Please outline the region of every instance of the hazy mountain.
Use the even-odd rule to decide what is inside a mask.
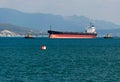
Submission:
[[[116,29],[118,30],[120,29],[120,25],[117,25],[113,23],[105,21],[100,20],[96,20],[92,21],[88,18],[87,17],[74,15],[75,16],[64,16],[48,14],[38,13],[24,13],[16,10],[4,8],[0,8],[0,22],[3,23],[8,23],[8,24],[4,24],[8,26],[8,31],[11,27],[13,29],[11,30],[18,29],[19,29],[19,32],[25,30],[27,26],[28,27],[34,29],[36,29],[42,31],[48,31],[46,30],[50,29],[50,26],[51,26],[51,29],[57,30],[72,31],[83,31],[89,26],[90,22],[93,22],[95,26],[96,27],[98,32],[101,33],[105,31],[105,30],[107,31],[116,33]],[[2,26],[1,24],[0,28],[1,30],[1,27],[7,28],[6,26]],[[10,26],[12,25],[10,24],[16,25],[14,26]],[[120,30],[119,32],[117,31],[119,34]],[[8,25],[9,23],[10,25]],[[19,26],[21,27],[18,27]]]
[[[13,32],[21,34],[25,34],[27,32],[31,30],[30,28],[18,26],[10,24],[2,23],[0,23],[0,31],[5,30],[9,30]]]
[[[1,31],[0,32],[0,38],[1,36],[4,37],[12,37],[13,35],[13,37],[17,36],[21,36],[20,35],[11,31],[7,30],[3,30]]]
[[[120,38],[120,29],[111,29],[113,30],[109,29],[105,29],[107,30],[97,30],[98,36],[103,36],[107,34],[108,33],[109,33],[113,36],[119,36]]]

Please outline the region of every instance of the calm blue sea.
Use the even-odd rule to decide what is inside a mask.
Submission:
[[[91,39],[59,39],[39,38],[32,39],[18,38],[0,38],[0,82],[120,82],[120,38],[106,39],[101,38]],[[40,50],[40,46],[41,46],[44,45],[48,48],[45,50]]]

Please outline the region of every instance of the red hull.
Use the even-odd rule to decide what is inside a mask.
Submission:
[[[96,38],[96,36],[94,35],[79,35],[67,34],[51,34],[50,33],[49,38]]]

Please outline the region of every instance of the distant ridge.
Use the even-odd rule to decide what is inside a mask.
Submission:
[[[0,37],[11,37],[20,36],[20,35],[16,33],[5,29],[5,30],[0,31]]]
[[[0,31],[5,30],[9,30],[16,33],[23,34],[30,30],[30,28],[18,26],[16,25],[4,23],[0,23]]]
[[[88,18],[87,17],[74,15],[75,16],[65,16],[49,14],[37,13],[26,13],[22,12],[12,9],[4,8],[0,8],[0,23],[2,24],[4,23],[13,30],[18,29],[22,32],[22,31],[27,29],[27,27],[32,28],[30,29],[35,29],[43,31],[48,31],[46,30],[50,29],[50,25],[51,25],[51,29],[57,30],[72,31],[84,31],[87,26],[89,26],[89,24],[91,20]],[[102,30],[108,30],[115,29],[113,30],[118,29],[116,30],[120,29],[120,25],[117,25],[111,22],[99,20],[94,20],[94,24],[97,29],[97,31]],[[3,25],[0,25],[0,30],[2,26]],[[13,29],[11,25],[13,25],[14,28]],[[6,28],[8,27],[3,27]]]

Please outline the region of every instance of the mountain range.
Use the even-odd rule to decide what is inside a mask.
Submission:
[[[11,30],[9,31],[15,32],[20,34],[24,34],[30,30],[30,28],[28,28],[24,27],[11,24],[5,23],[0,23],[0,31],[7,30]],[[28,29],[29,29],[29,30],[28,31]]]
[[[91,19],[84,16],[79,16],[75,15],[71,16],[65,16],[49,14],[39,13],[25,13],[17,10],[5,8],[0,8],[0,30],[6,29],[10,30],[14,32],[20,33],[24,33],[29,30],[40,31],[47,32],[47,30],[51,28],[51,29],[55,30],[68,31],[80,31],[78,32],[84,31],[89,25],[91,21],[95,26],[96,27],[99,34],[102,35],[108,32],[109,32],[115,35],[120,35],[120,25],[114,24],[114,23],[102,20],[91,20]]]

